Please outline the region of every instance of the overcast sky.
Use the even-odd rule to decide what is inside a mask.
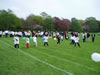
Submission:
[[[38,15],[42,12],[45,12],[53,17],[56,16],[62,18],[66,18],[71,19],[72,17],[76,17],[78,19],[86,19],[88,17],[92,17],[90,16],[96,17],[96,19],[100,20],[100,0],[0,0],[0,10],[3,9],[8,9],[8,8],[12,10],[14,13],[15,14],[19,17],[22,18],[26,18],[29,14],[33,14]]]

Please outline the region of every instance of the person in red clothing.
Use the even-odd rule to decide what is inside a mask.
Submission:
[[[65,38],[66,39],[67,32],[64,32]]]
[[[29,48],[29,39],[27,35],[26,42],[26,48]]]

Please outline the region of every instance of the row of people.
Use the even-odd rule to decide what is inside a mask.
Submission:
[[[14,38],[14,46],[15,48],[19,48],[19,36],[17,34]],[[49,38],[46,34],[43,38],[44,46],[47,45],[48,47],[48,38]],[[37,47],[37,38],[35,34],[32,38],[33,38],[34,46]],[[25,40],[26,40],[26,47],[29,48],[29,46],[30,40],[28,36],[27,36]]]
[[[76,44],[80,47],[79,41],[80,37],[79,38],[79,33],[75,32],[77,33],[71,33],[71,43],[69,44],[74,44],[75,47],[76,45]],[[45,32],[43,37],[44,39],[43,38],[44,43],[44,47],[46,44],[48,47],[48,43],[49,33],[47,32]],[[56,39],[57,37],[58,42],[57,40],[57,44],[60,44],[60,40],[64,41],[62,40],[64,39],[63,35],[62,35],[57,32],[56,35],[57,36],[53,39]],[[37,35],[38,34],[34,33],[33,40],[36,47],[37,45]],[[28,35],[26,39],[27,47],[28,49],[29,46],[29,37]],[[68,40],[69,38],[67,35],[66,39]],[[95,34],[92,34],[93,37],[95,37]],[[94,43],[94,38],[93,41]],[[88,33],[86,34],[88,35]],[[18,39],[18,36],[17,37]],[[86,36],[85,35],[85,37],[86,37]],[[87,37],[88,37],[89,36],[87,36]],[[16,40],[15,39],[15,41],[16,41]],[[15,44],[15,46],[16,46],[16,45]]]
[[[96,41],[95,40],[95,34],[93,33],[92,32],[91,36],[90,33],[84,33],[82,34],[83,38],[82,36],[83,42],[83,43],[86,42],[86,37],[88,42],[89,40],[90,42],[90,36],[92,37],[92,42]]]
[[[2,36],[9,37],[7,36],[14,37],[16,35],[20,36],[18,37],[26,36],[30,36],[31,34],[31,32],[29,31],[25,31],[21,32],[21,31],[16,32],[18,31],[13,32],[15,31],[11,31],[5,30],[7,31],[0,31],[0,37],[4,37]]]
[[[15,43],[14,47],[16,48],[19,48],[19,36],[16,35],[14,38],[14,45]],[[79,37],[77,36],[75,36],[73,40],[75,41],[73,42],[72,40],[72,43],[74,44],[75,48],[77,43],[80,48],[79,39]],[[45,47],[47,45],[48,47],[48,38],[49,38],[46,34],[44,37],[43,35],[43,39],[42,37],[44,44]],[[36,35],[34,36],[33,37],[34,46],[37,47],[37,39]],[[30,41],[28,40],[30,40],[28,36],[26,38],[26,47],[29,48],[29,45]],[[58,39],[57,44],[60,44],[60,39],[58,35],[57,38]]]

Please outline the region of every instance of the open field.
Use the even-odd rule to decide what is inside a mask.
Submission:
[[[100,36],[98,35],[96,35],[96,38],[94,43],[90,42],[83,43],[81,39],[80,42],[81,48],[77,47],[75,47],[72,45],[70,45],[70,40],[64,40],[62,43],[62,40],[60,45],[58,45],[56,44],[57,40],[50,39],[48,40],[49,46],[43,46],[43,42],[41,38],[38,38],[38,47],[34,47],[34,44],[32,40],[30,40],[30,47],[28,50],[26,47],[26,42],[20,38],[20,49],[15,49],[14,46],[14,42],[13,38],[0,38],[0,75],[100,75],[100,62],[98,63],[92,61],[91,56],[92,53],[96,52],[100,53]]]

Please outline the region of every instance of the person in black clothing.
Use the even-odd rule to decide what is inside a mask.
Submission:
[[[34,37],[35,33],[35,31],[32,32],[32,37]]]
[[[67,32],[64,32],[65,38],[66,39]]]
[[[93,32],[91,36],[92,38],[92,42],[94,42],[95,38],[95,34]]]
[[[87,40],[90,41],[90,35],[91,34],[87,33]]]
[[[57,35],[58,42],[56,43],[59,44],[60,44],[60,37],[61,36]]]
[[[83,38],[83,43],[86,42],[86,34],[84,32],[83,36],[82,40]]]

